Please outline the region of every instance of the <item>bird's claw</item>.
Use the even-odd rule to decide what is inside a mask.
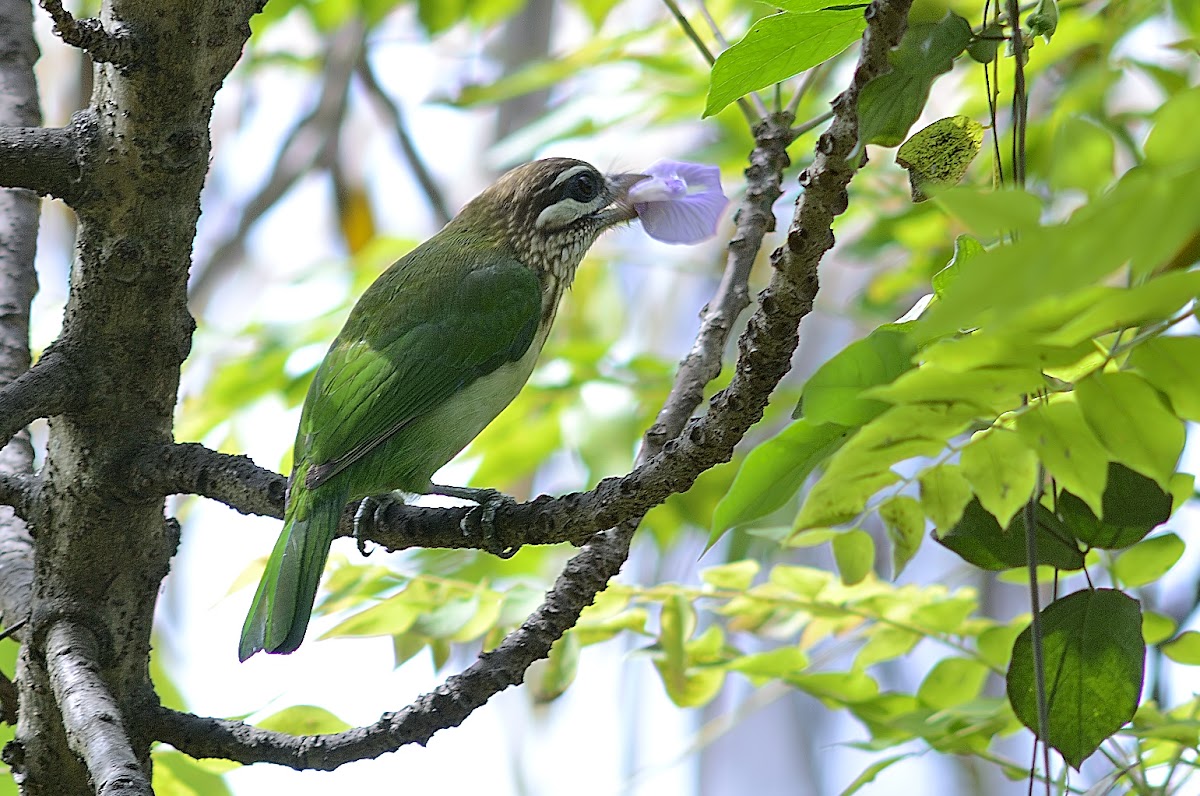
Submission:
[[[512,558],[522,545],[505,545],[495,538],[494,520],[498,509],[507,505],[512,505],[516,502],[513,498],[498,491],[488,489],[484,495],[480,495],[479,505],[471,509],[460,522],[460,528],[465,536],[471,536],[472,526],[479,528],[484,550],[502,559]]]
[[[367,540],[365,537],[373,532],[377,526],[378,514],[383,505],[371,496],[362,498],[354,515],[353,526],[354,536],[360,554],[365,557],[369,556],[374,550],[368,551],[366,547]]]

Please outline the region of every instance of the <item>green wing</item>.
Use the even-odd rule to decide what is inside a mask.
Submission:
[[[536,336],[541,313],[541,292],[537,274],[517,261],[499,256],[489,262],[471,253],[478,241],[435,238],[391,266],[362,296],[316,374],[303,411],[296,446],[297,465],[307,461],[306,486],[315,489],[421,415],[440,405],[458,390],[507,363],[521,359]]]

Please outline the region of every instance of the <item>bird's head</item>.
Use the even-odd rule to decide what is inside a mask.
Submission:
[[[568,281],[587,250],[603,231],[615,225],[633,220],[636,216],[634,208],[626,199],[629,189],[647,175],[624,173],[605,175],[586,162],[567,158],[549,158],[528,163],[512,169],[465,206],[452,224],[488,228],[512,248],[517,257],[528,266]]]

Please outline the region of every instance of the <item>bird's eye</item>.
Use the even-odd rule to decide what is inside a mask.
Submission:
[[[585,171],[569,179],[565,187],[564,198],[572,199],[579,202],[586,203],[593,201],[600,194],[601,180],[595,173]]]

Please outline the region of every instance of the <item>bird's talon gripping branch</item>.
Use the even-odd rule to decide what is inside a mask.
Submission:
[[[368,551],[366,547],[367,538],[377,527],[378,513],[382,506],[375,498],[368,496],[362,499],[355,513],[353,524],[353,534],[360,554],[365,557],[369,556],[373,550]]]

